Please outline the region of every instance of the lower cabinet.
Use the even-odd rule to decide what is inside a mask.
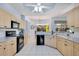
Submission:
[[[57,49],[65,56],[73,56],[73,42],[70,41],[62,37],[57,36]]]
[[[0,56],[11,56],[15,55],[16,51],[16,39],[11,40],[13,39],[10,40],[5,42],[0,43]]]
[[[75,56],[79,56],[79,43],[75,43],[74,41],[74,45],[73,48],[74,46],[73,52],[74,57]]]
[[[64,43],[64,55],[67,56],[73,56],[73,42],[66,39]]]
[[[4,54],[4,44],[2,43],[0,43],[0,56],[3,56]]]
[[[54,36],[50,39],[52,39],[51,43],[52,41],[52,47],[56,48],[56,36]]]
[[[50,38],[50,36],[47,37],[45,37],[45,45],[49,46],[50,47],[56,48],[56,36],[53,36]],[[49,37],[49,38],[48,38]]]
[[[57,48],[64,56],[64,51],[65,53],[64,48],[64,41],[61,37],[57,36],[56,39],[57,39],[57,43],[56,46],[57,44]]]

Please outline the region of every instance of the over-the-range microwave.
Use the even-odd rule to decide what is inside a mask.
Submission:
[[[6,31],[5,33],[6,37],[16,37],[16,31]]]

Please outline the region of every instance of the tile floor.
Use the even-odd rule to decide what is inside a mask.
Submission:
[[[42,46],[30,45],[31,46],[24,47],[20,52],[15,55],[18,56],[62,56],[62,55],[57,49],[51,48],[47,46]]]

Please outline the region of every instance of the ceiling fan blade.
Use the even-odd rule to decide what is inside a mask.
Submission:
[[[47,6],[40,6],[40,8],[50,8]]]
[[[38,7],[34,7],[34,10],[31,12],[38,12],[39,7],[38,9]]]
[[[39,12],[43,12],[42,8],[39,8],[38,10]]]
[[[23,6],[29,6],[32,7],[30,6],[34,7],[38,5],[30,5],[27,4]]]

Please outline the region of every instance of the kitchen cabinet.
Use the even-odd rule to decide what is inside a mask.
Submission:
[[[4,10],[0,8],[0,27],[4,27],[11,28],[11,20],[16,21],[18,21],[16,17],[17,16],[15,16]]]
[[[11,19],[10,15],[6,15],[5,13],[4,18],[4,26],[8,27],[6,28],[11,28]]]
[[[75,18],[74,21],[75,19],[74,24],[75,22],[75,27],[79,27],[79,6],[75,8],[75,14],[74,12],[75,17],[74,15]]]
[[[7,41],[0,43],[0,56],[10,56],[15,55],[16,51],[16,39],[12,39],[14,40],[10,39],[12,40]]]
[[[52,47],[51,44],[52,46],[51,42],[51,39],[49,35],[45,35],[45,45]]]
[[[26,25],[25,26],[25,21],[20,19],[19,21],[20,25],[20,28],[24,29]]]
[[[74,47],[73,52],[74,57],[75,56],[79,56],[79,43],[74,42],[74,46],[72,47]]]
[[[49,36],[47,35],[45,35],[45,45],[49,46],[50,42]]]
[[[62,37],[57,36],[56,40],[57,38],[57,48],[64,56],[64,41]]]
[[[4,27],[4,18],[5,14],[4,14],[3,10],[0,9],[0,27]]]
[[[51,45],[52,47],[56,48],[56,36],[52,36],[51,41]]]
[[[28,43],[28,34],[26,32],[24,35],[24,45],[27,45]]]
[[[12,39],[14,40],[8,41],[4,44],[6,45],[5,50],[5,55],[8,56],[14,55],[16,52],[16,39]]]
[[[11,21],[9,13],[5,12],[4,10],[0,9],[0,27],[5,27],[5,26],[10,28],[10,24],[11,26],[10,22],[11,24],[10,20]]]
[[[66,39],[64,43],[64,55],[67,56],[73,56],[73,42]]]
[[[66,39],[62,37],[57,36],[57,49],[65,56],[72,56],[73,54],[73,42],[68,40],[69,39]]]
[[[56,48],[56,36],[51,36],[53,37],[48,36],[46,37],[45,38],[45,45],[55,48]]]
[[[4,43],[0,43],[0,56],[3,56],[4,54]]]
[[[74,10],[72,10],[68,12],[66,16],[67,16],[67,23],[68,27],[75,26],[75,22],[74,24],[75,20],[75,14]]]
[[[76,7],[71,10],[65,14],[67,19],[67,23],[68,27],[74,26],[75,27],[79,27],[79,6],[77,7]]]

